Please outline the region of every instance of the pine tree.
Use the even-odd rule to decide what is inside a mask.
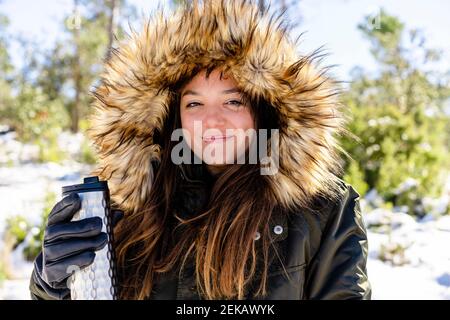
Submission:
[[[344,139],[343,144],[355,160],[347,163],[347,172],[346,179],[362,186],[363,190],[374,188],[388,201],[395,205],[407,205],[411,214],[424,214],[421,199],[425,196],[439,196],[448,174],[449,118],[444,111],[450,99],[449,73],[434,70],[433,66],[442,59],[439,51],[425,48],[425,38],[419,30],[412,30],[407,34],[403,24],[395,17],[381,10],[378,25],[374,29],[369,16],[358,27],[371,43],[371,52],[379,68],[375,75],[369,73],[360,68],[353,69],[352,82],[344,100],[353,119],[348,128],[360,140],[356,143],[350,139]]]

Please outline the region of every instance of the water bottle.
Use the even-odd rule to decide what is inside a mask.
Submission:
[[[110,196],[107,181],[99,181],[98,176],[84,177],[84,183],[62,187],[62,196],[64,197],[72,193],[77,193],[81,200],[81,209],[73,216],[72,221],[95,217],[101,217],[103,224],[102,229],[107,235],[108,241],[106,246],[102,249],[96,252],[96,256],[93,263],[89,266],[81,269],[77,267],[67,271],[72,274],[69,278],[68,285],[71,291],[71,300],[117,300],[117,295],[115,257],[113,245],[113,235],[111,223],[110,208]]]

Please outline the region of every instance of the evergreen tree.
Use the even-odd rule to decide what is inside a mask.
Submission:
[[[439,196],[448,174],[449,118],[444,109],[448,106],[450,94],[449,73],[434,70],[433,66],[441,59],[440,51],[425,48],[425,38],[419,30],[412,30],[406,33],[404,26],[397,18],[381,10],[378,27],[372,28],[370,16],[358,27],[371,43],[371,52],[378,65],[379,73],[372,75],[360,68],[353,69],[352,82],[344,100],[353,118],[348,129],[359,139],[357,143],[349,139],[343,139],[344,146],[350,153],[355,161],[348,161],[346,180],[359,186],[362,194],[368,189],[374,188],[388,201],[395,205],[407,205],[411,213],[420,215],[425,213],[420,200],[425,196]]]

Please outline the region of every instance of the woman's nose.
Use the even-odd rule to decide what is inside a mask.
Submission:
[[[207,108],[205,115],[203,119],[204,125],[208,128],[215,128],[224,124],[225,120],[225,119],[222,113],[218,107],[210,107],[212,108]]]

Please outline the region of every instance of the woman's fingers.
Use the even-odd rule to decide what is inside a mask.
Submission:
[[[63,240],[73,238],[85,238],[92,237],[96,236],[100,234],[102,229],[102,219],[99,217],[91,217],[93,218],[88,218],[77,221],[62,223],[54,224],[47,227],[45,231],[44,243],[49,243]]]
[[[96,255],[94,251],[85,251],[56,262],[47,264],[45,268],[45,281],[53,286],[54,286],[64,280],[70,276],[72,272],[83,268],[88,266],[93,263]]]
[[[49,226],[58,223],[70,221],[73,216],[81,207],[81,200],[78,194],[72,193],[64,198],[55,205],[48,216],[48,220],[47,225]]]
[[[73,239],[63,241],[56,243],[49,244],[44,246],[46,264],[58,261],[72,255],[77,254],[84,251],[96,251],[102,249],[107,243],[107,237],[106,233],[102,233],[97,236],[89,238]]]

